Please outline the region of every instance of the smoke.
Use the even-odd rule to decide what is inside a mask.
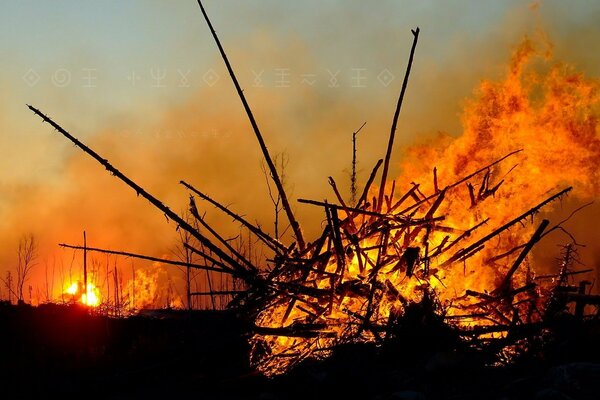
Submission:
[[[383,32],[368,33],[379,22],[370,20],[368,27],[316,42],[310,39],[324,29],[302,35],[276,36],[263,24],[258,32],[244,38],[244,46],[229,40],[226,45],[272,155],[286,153],[290,160],[285,172],[288,192],[308,239],[318,234],[324,216],[319,208],[296,203],[295,198],[335,199],[325,179],[331,175],[348,196],[352,132],[367,120],[358,140],[359,186],[364,183],[373,165],[383,154],[411,38],[409,20]],[[77,104],[77,92],[70,101],[64,91],[57,97],[54,88],[44,88],[47,100],[39,107],[135,181],[175,210],[183,213],[187,206],[187,193],[178,183],[182,178],[252,221],[258,221],[265,230],[273,232],[273,210],[261,166],[262,156],[242,108],[213,45],[208,43],[215,55],[207,63],[221,79],[214,86],[204,85],[175,98],[166,96],[158,107],[154,101],[124,105],[97,129],[99,117],[90,117],[94,109],[87,97],[84,106]],[[35,234],[40,244],[40,265],[51,259],[64,269],[70,268],[73,252],[56,248],[59,242],[80,244],[84,228],[88,236],[88,245],[132,251],[157,256],[170,256],[177,237],[174,224],[88,157],[16,104],[0,97],[0,128],[9,134],[0,136],[3,153],[0,162],[3,178],[0,185],[0,244],[1,276],[14,265],[18,238],[27,231]],[[536,32],[542,18],[519,6],[502,17],[488,22],[493,27],[477,37],[462,33],[446,37],[427,33],[437,30],[421,23],[422,35],[397,134],[399,148],[423,140],[451,146],[462,129],[459,117],[464,101],[482,78],[500,78],[511,48],[524,33]],[[544,27],[554,41],[556,57],[577,64],[577,69],[595,77],[598,73],[597,55],[579,43],[594,43],[598,28],[591,16]],[[229,238],[239,234],[239,227],[210,207],[198,202],[209,223]],[[350,25],[364,17],[364,5],[353,5],[344,11]],[[290,87],[278,87],[279,74],[272,66],[290,67]],[[353,87],[356,69],[365,67],[366,88]],[[396,77],[388,87],[376,79],[386,67]],[[179,48],[193,52],[198,37],[190,35]],[[45,279],[41,266],[34,274],[31,285],[42,287]],[[305,74],[315,74],[316,85],[301,84]],[[431,149],[417,158],[434,159],[440,155]],[[329,87],[332,74],[338,71],[339,87]],[[400,176],[400,163],[395,163],[389,176]],[[256,77],[263,69],[263,86],[254,85]],[[547,15],[554,15],[561,6],[548,7]],[[437,131],[447,132],[439,142]],[[600,214],[595,207],[588,216]],[[343,50],[357,51],[349,57]],[[582,237],[592,230],[586,225]],[[23,94],[34,96],[30,88]],[[72,269],[79,269],[77,259]]]

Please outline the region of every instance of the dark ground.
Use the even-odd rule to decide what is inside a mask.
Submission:
[[[247,327],[231,312],[196,311],[192,313],[177,311],[157,311],[126,319],[113,319],[89,315],[86,310],[77,306],[44,305],[39,307],[15,306],[0,303],[0,399],[41,398],[124,399],[338,399],[600,399],[600,324],[596,321],[584,323],[570,319],[561,322],[534,353],[523,357],[510,367],[484,367],[488,362],[482,355],[457,342],[455,336],[440,325],[417,318],[389,345],[379,349],[369,345],[342,346],[328,361],[304,363],[284,378],[266,379],[248,367]]]

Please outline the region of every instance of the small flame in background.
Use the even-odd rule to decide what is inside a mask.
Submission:
[[[538,51],[529,37],[524,39],[513,53],[504,79],[497,82],[484,80],[476,90],[475,98],[467,103],[462,117],[464,133],[456,139],[446,136],[439,137],[434,143],[412,147],[404,157],[401,176],[396,180],[397,188],[412,182],[419,185],[420,199],[436,192],[432,170],[437,167],[437,186],[442,189],[481,167],[518,149],[524,150],[490,169],[482,180],[482,175],[469,180],[471,187],[464,185],[449,190],[436,214],[445,216],[443,223],[448,229],[435,229],[426,237],[430,250],[439,247],[473,227],[489,219],[487,223],[462,243],[465,247],[529,209],[567,185],[575,186],[574,194],[581,200],[597,196],[600,161],[600,140],[598,136],[599,99],[598,82],[585,77],[566,64],[553,62],[550,50]],[[408,276],[400,271],[384,267],[377,271],[377,283],[384,287],[389,282],[401,296],[383,296],[375,313],[384,322],[392,315],[402,314],[405,302],[419,302],[427,291],[433,291],[448,316],[462,315],[479,300],[475,297],[464,295],[469,290],[484,294],[493,292],[505,276],[515,255],[497,257],[528,241],[536,225],[523,224],[519,229],[513,228],[486,244],[485,248],[463,262],[446,263],[448,255],[432,259],[428,273]],[[363,296],[350,295],[331,307],[326,319],[316,321],[326,325],[328,335],[306,338],[271,334],[255,335],[253,339],[253,364],[267,375],[283,373],[300,359],[308,357],[326,357],[334,345],[350,338],[356,342],[372,342],[377,339],[367,331],[360,331],[353,317],[364,311],[367,299]],[[279,299],[260,312],[256,320],[256,326],[270,328],[292,327],[308,318],[301,306],[289,306],[290,302]],[[363,264],[367,272],[362,272],[355,253],[344,271],[343,282],[363,282],[377,261],[377,250],[365,250]],[[549,288],[539,283],[530,309],[520,312],[532,322],[540,317],[533,310],[544,310]],[[529,258],[512,277],[513,287],[523,287],[535,277],[535,267]],[[458,318],[454,323],[463,327],[470,327],[494,324],[485,318],[473,319]],[[315,281],[319,289],[330,290],[328,280],[316,277]],[[360,246],[365,249],[378,246],[375,238],[371,244],[368,239]],[[325,272],[336,271],[335,259],[326,266]],[[420,246],[422,235],[413,239]],[[364,217],[356,216],[357,227]],[[402,233],[391,230],[390,237]],[[396,190],[397,197],[407,190]],[[547,42],[542,48],[551,49]]]
[[[135,279],[133,276],[123,277],[121,267],[117,272],[118,279],[114,281],[114,270],[103,274],[99,268],[95,268],[93,274],[88,275],[87,294],[84,288],[83,279],[80,277],[65,284],[61,297],[64,302],[75,302],[92,307],[98,312],[105,312],[111,315],[124,316],[131,315],[142,309],[155,309],[166,308],[179,309],[184,308],[182,297],[177,293],[172,282],[168,267],[155,262],[149,269],[139,268],[135,271]]]
[[[88,282],[87,287],[87,291],[84,287],[84,283],[80,281],[77,281],[70,284],[65,291],[66,294],[72,296],[73,300],[82,304],[92,307],[96,307],[101,304],[100,295],[100,290],[92,283]]]

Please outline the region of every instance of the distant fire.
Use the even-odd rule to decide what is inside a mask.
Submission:
[[[65,293],[71,296],[74,301],[91,307],[96,307],[100,305],[100,290],[92,283],[87,283],[87,292],[84,288],[84,284],[80,281],[77,281],[70,284],[65,291]]]

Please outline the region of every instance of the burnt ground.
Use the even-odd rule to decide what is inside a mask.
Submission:
[[[490,367],[486,351],[475,351],[458,340],[455,334],[438,321],[412,315],[389,344],[382,347],[367,345],[351,345],[340,347],[331,358],[320,362],[305,362],[283,378],[267,379],[248,367],[247,326],[232,312],[195,311],[191,313],[179,311],[156,311],[125,319],[116,319],[89,315],[85,309],[75,306],[44,305],[39,307],[0,305],[0,399],[60,397],[64,398],[149,399],[330,399],[334,398],[395,399],[600,399],[600,324],[597,320],[584,322],[567,316],[552,327],[552,331],[533,341],[535,350],[520,357],[510,366]]]

